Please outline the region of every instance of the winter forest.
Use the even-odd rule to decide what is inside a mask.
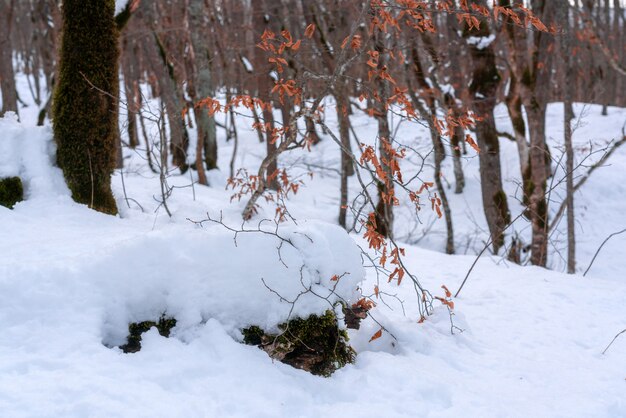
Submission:
[[[0,417],[626,417],[626,116],[626,2],[620,0],[25,0],[0,0]]]

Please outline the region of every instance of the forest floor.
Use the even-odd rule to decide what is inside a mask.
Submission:
[[[388,330],[372,342],[368,340],[381,328],[372,318],[364,321],[359,331],[350,330],[350,343],[358,354],[355,363],[339,370],[327,379],[273,361],[258,348],[241,344],[240,325],[255,318],[261,322],[279,318],[284,304],[260,282],[262,278],[293,278],[294,270],[281,263],[275,245],[253,240],[235,248],[232,233],[211,222],[200,229],[193,221],[221,217],[226,224],[238,229],[245,200],[229,202],[233,191],[225,189],[233,146],[219,129],[220,170],[209,173],[211,187],[192,185],[190,175],[169,174],[168,183],[176,187],[167,202],[171,218],[160,203],[160,179],[146,167],[143,151],[127,151],[124,171],[116,171],[113,181],[121,216],[105,216],[71,201],[59,170],[52,166],[51,127],[34,127],[35,106],[21,110],[22,124],[9,116],[0,120],[0,176],[18,174],[25,180],[27,198],[11,211],[0,206],[0,415],[8,417],[137,417],[317,417],[321,416],[400,417],[626,417],[626,335],[619,337],[604,355],[603,350],[626,324],[626,235],[616,236],[606,244],[587,275],[582,275],[602,241],[610,234],[626,227],[626,147],[617,151],[606,166],[596,171],[576,196],[578,275],[564,275],[564,221],[552,236],[551,270],[511,264],[487,253],[477,263],[451,314],[445,306],[436,306],[433,315],[419,325],[415,290],[407,279],[400,285],[378,281],[373,271],[354,266],[354,242],[326,223],[336,223],[339,203],[339,152],[327,137],[309,153],[300,151],[281,157],[280,164],[305,181],[300,192],[286,203],[299,228],[320,236],[315,245],[299,255],[306,264],[364,275],[360,288],[369,295],[377,284],[383,297],[371,314]],[[435,296],[443,296],[442,284],[456,291],[487,238],[481,204],[477,157],[470,148],[463,161],[467,185],[462,195],[447,189],[452,207],[457,255],[443,255],[445,224],[426,207],[417,222],[408,205],[397,208],[396,236],[405,243],[407,266]],[[609,116],[601,117],[599,106],[575,106],[579,119],[575,135],[578,159],[622,136],[626,109],[609,108]],[[116,347],[122,342],[129,322],[158,318],[163,312],[179,320],[169,339],[152,330],[144,335],[141,352],[126,354]],[[255,171],[264,152],[247,118],[238,117],[239,148],[235,167]],[[521,212],[516,144],[502,138],[503,175],[513,217]],[[420,124],[395,123],[396,139],[426,154],[430,146],[428,132]],[[553,104],[549,109],[547,128],[556,162],[563,131],[561,105]],[[375,123],[356,113],[352,120],[360,142],[371,143]],[[414,155],[402,164],[407,173],[416,173],[422,161]],[[265,202],[253,222],[274,216],[274,205]],[[512,229],[528,242],[529,227],[522,218]],[[433,169],[427,157],[420,179],[430,181]],[[448,156],[443,175],[452,183],[454,178]],[[562,198],[562,188],[555,187],[552,198],[556,208]],[[506,116],[500,108],[499,128],[508,131]],[[352,239],[363,248],[367,244],[354,232]],[[562,178],[557,162],[554,182]],[[156,137],[155,126],[149,126],[149,137]],[[599,152],[586,161],[591,163],[601,156]],[[358,184],[351,178],[352,194]],[[336,123],[329,113],[329,126]]]

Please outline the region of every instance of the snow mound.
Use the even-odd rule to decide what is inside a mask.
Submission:
[[[192,328],[211,319],[217,319],[231,335],[238,335],[239,329],[252,325],[257,325],[267,330],[277,330],[276,325],[294,317],[305,317],[332,309],[332,304],[338,301],[356,302],[357,288],[365,276],[359,249],[351,238],[339,227],[318,222],[309,222],[300,226],[287,227],[279,229],[280,238],[270,233],[255,232],[238,234],[235,242],[233,233],[220,226],[211,227],[209,231],[203,230],[156,232],[120,245],[96,263],[87,265],[73,272],[77,280],[90,280],[97,284],[102,297],[100,302],[106,312],[104,338],[108,345],[120,345],[126,337],[128,323],[156,319],[163,313],[178,319],[177,328],[181,330]]]
[[[59,196],[69,196],[69,192],[63,178],[61,170],[53,165],[56,148],[53,141],[51,128],[47,126],[40,126],[30,127],[20,123],[15,113],[7,112],[4,117],[0,119],[0,178],[15,176],[21,177],[24,186],[26,199],[48,198]]]

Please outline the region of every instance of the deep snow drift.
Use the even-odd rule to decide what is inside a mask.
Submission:
[[[286,155],[280,163],[304,173],[314,166],[320,170],[288,204],[298,223],[281,225],[278,233],[293,246],[270,234],[238,234],[236,246],[233,233],[210,221],[199,227],[194,221],[223,216],[224,223],[238,229],[243,202],[228,203],[233,191],[224,191],[224,174],[210,173],[213,187],[191,186],[189,176],[171,176],[170,183],[178,186],[168,203],[174,215],[170,219],[158,205],[158,177],[148,170],[140,152],[127,154],[126,169],[113,177],[121,217],[101,215],[71,201],[59,170],[51,165],[54,150],[49,127],[31,127],[26,109],[19,124],[11,115],[0,120],[0,176],[20,175],[25,181],[27,199],[11,210],[0,207],[0,412],[8,417],[113,416],[187,417],[194,416],[264,417],[373,416],[511,416],[626,417],[626,337],[617,340],[605,355],[600,354],[616,333],[626,327],[625,236],[608,243],[588,276],[570,276],[540,268],[515,266],[488,255],[479,261],[451,316],[442,305],[422,324],[418,324],[414,289],[406,280],[401,286],[379,282],[371,270],[363,270],[358,235],[350,237],[333,224],[338,208],[338,179],[331,169],[338,165],[339,153],[327,140],[308,155]],[[309,285],[322,292],[335,288],[338,297],[354,300],[357,285],[368,295],[377,283],[383,295],[372,316],[390,332],[369,343],[380,326],[370,318],[349,335],[358,359],[326,380],[272,360],[260,349],[240,344],[239,328],[253,323],[270,325],[286,319],[291,307],[269,289],[290,300]],[[623,192],[626,182],[626,150],[621,149],[611,158],[611,166],[596,171],[577,196],[580,232],[579,259],[583,269],[604,237],[625,225]],[[407,245],[406,263],[428,289],[441,296],[441,284],[456,290],[474,259],[473,255],[448,256],[432,250],[442,249],[442,222],[431,223],[431,214],[424,210],[421,225],[408,222],[408,208],[398,208],[398,231],[420,247]],[[477,158],[469,156],[464,161],[468,185],[463,195],[451,195],[458,247],[471,254],[485,236],[477,176]],[[575,136],[581,155],[585,144],[601,144],[619,137],[626,111],[614,108],[607,120],[592,105]],[[141,352],[126,355],[113,346],[124,343],[128,322],[155,318],[164,312],[179,320],[170,338],[162,338],[154,329],[144,335]],[[257,168],[263,146],[244,122],[239,128],[241,149],[236,161],[238,167]],[[515,196],[517,167],[515,146],[503,139],[503,169],[509,195]],[[427,131],[416,125],[402,125],[397,133],[402,140],[426,147]],[[304,296],[294,312],[303,315],[328,307],[328,301]],[[551,105],[547,129],[555,144],[560,140],[559,107]],[[369,120],[356,114],[353,122],[363,142],[367,137]],[[263,217],[272,218],[273,208],[268,204],[246,228],[255,229]],[[220,138],[220,160],[228,162],[233,145]],[[451,323],[464,331],[451,333]],[[267,221],[264,231],[275,231]],[[529,232],[520,224],[519,234]],[[337,284],[329,279],[342,275]]]

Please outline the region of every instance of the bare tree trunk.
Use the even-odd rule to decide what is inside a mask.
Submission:
[[[233,144],[233,149],[229,166],[230,179],[235,176],[235,163],[238,150],[239,139],[235,120],[235,110],[231,107],[228,112],[230,117],[231,127],[232,125],[233,139],[234,143]],[[230,102],[230,91],[228,97]]]
[[[437,131],[433,128],[431,131],[431,137],[434,144],[439,144],[439,146],[435,145],[434,150],[434,161],[435,165],[434,176],[435,183],[442,203],[446,225],[446,254],[455,254],[454,236],[453,232],[452,217],[450,207],[442,180],[441,169],[441,165],[444,156],[442,150],[444,149],[441,138]]]
[[[419,86],[425,93],[423,99],[427,102],[428,110],[424,108],[413,90],[409,88],[408,93],[412,101],[414,106],[418,109],[429,125],[434,153],[435,170],[434,171],[434,178],[442,203],[446,226],[446,253],[451,254],[455,253],[453,222],[449,203],[441,177],[441,163],[445,157],[445,149],[439,133],[434,124],[433,118],[436,114],[436,103],[426,78],[420,58],[417,45],[415,43],[411,50],[412,57],[413,71]],[[427,40],[424,36],[422,39]]]
[[[551,159],[545,136],[545,117],[550,88],[549,70],[552,66],[548,35],[540,31],[530,32],[532,38],[527,40],[527,32],[509,24],[502,27],[508,43],[507,59],[511,69],[519,83],[520,96],[527,115],[530,141],[528,175],[524,174],[524,193],[528,200],[527,205],[532,231],[531,252],[530,263],[546,267],[548,254],[548,203],[546,198],[547,180],[551,172]],[[531,4],[534,15],[544,21],[552,20],[555,3],[544,0],[532,0]],[[508,0],[499,0],[499,6],[510,7],[512,3]]]
[[[548,216],[546,193],[548,174],[546,170],[545,119],[545,106],[541,106],[536,102],[525,105],[528,116],[530,139],[530,175],[525,187],[529,196],[529,209],[532,228],[531,259],[532,264],[545,267],[547,263],[548,236],[547,232]]]
[[[348,111],[349,102],[344,94],[337,94],[335,98],[337,105],[337,116],[339,123],[339,132],[342,145],[347,151],[341,150],[341,169],[340,174],[341,178],[340,185],[340,199],[339,224],[346,229],[346,223],[348,199],[348,177],[354,175],[354,168],[349,153],[351,152],[350,135],[350,123]]]
[[[561,18],[565,32],[561,39],[561,49],[565,67],[562,71],[563,77],[562,79],[564,108],[564,142],[566,154],[566,188],[567,222],[567,241],[568,245],[567,268],[567,272],[571,274],[575,273],[576,267],[574,200],[574,155],[572,141],[572,130],[571,123],[574,118],[574,114],[572,102],[572,93],[568,86],[572,85],[574,73],[571,56],[571,47],[572,37],[570,20],[569,5],[568,0],[562,0],[559,9],[559,17]]]
[[[572,142],[572,132],[571,123],[575,116],[574,113],[571,98],[564,99],[564,119],[566,159],[566,172],[567,170],[566,187],[567,215],[567,238],[568,246],[567,269],[568,273],[574,274],[576,270],[576,254],[575,223],[574,200],[574,185],[573,181],[574,161],[574,156]]]
[[[128,121],[127,132],[129,139],[129,146],[134,149],[139,143],[139,139],[137,123],[137,113],[139,109],[139,89],[137,84],[139,77],[136,60],[137,55],[134,42],[130,41],[124,37],[122,51],[123,51],[121,60],[125,93],[126,101],[126,106]]]
[[[609,69],[608,65],[604,64],[603,66],[605,75],[605,82],[603,86],[602,103],[603,107],[602,112],[603,117],[608,115],[608,104],[612,101],[615,89],[608,87],[610,86],[614,86],[615,80],[615,73]],[[612,49],[613,43],[611,36],[607,36],[610,32],[611,25],[610,8],[610,0],[604,0],[603,21],[601,25],[604,29],[603,33],[604,37],[605,43],[609,49]],[[598,21],[602,20],[599,16]]]
[[[453,170],[455,178],[455,194],[462,194],[465,184],[465,180],[462,166],[461,155],[461,145],[464,141],[465,132],[462,126],[455,127],[451,138],[451,144],[453,160]],[[445,98],[447,108],[450,109],[457,110],[456,104],[454,102],[454,98],[447,94]]]
[[[463,59],[461,55],[465,49],[461,45],[462,40],[457,31],[458,25],[456,21],[456,17],[452,14],[447,14],[444,19],[446,30],[445,34],[448,44],[450,68],[453,69],[449,75],[450,82],[454,88],[454,92],[449,92],[444,95],[444,103],[447,109],[451,109],[457,116],[460,113],[458,104],[455,98],[463,96],[464,91],[459,91],[467,84],[464,78],[463,63],[469,60]],[[463,147],[465,143],[465,131],[463,127],[459,125],[454,130],[451,140],[451,149],[453,161],[453,170],[455,178],[455,194],[461,194],[465,186],[465,179],[463,171],[461,156]]]
[[[156,53],[161,61],[158,64],[154,53],[150,54],[152,62],[152,67],[157,75],[161,89],[160,95],[165,105],[170,132],[170,148],[172,155],[172,163],[177,166],[183,174],[188,169],[187,160],[187,151],[189,143],[188,134],[182,116],[183,107],[182,102],[182,94],[176,80],[173,63],[169,60],[165,46],[155,28],[153,26],[152,33],[154,41],[154,45],[157,49]],[[146,17],[150,23],[156,21],[155,16],[157,12],[155,8],[158,4],[145,3],[147,12],[148,12]],[[141,3],[143,7],[144,2]]]
[[[529,169],[529,145],[526,136],[526,123],[525,123],[522,111],[522,101],[520,96],[518,82],[515,77],[515,75],[511,73],[509,78],[510,82],[509,90],[506,99],[507,110],[513,126],[514,135],[517,145],[520,164],[521,176],[522,180],[525,181],[530,172]]]
[[[274,175],[277,171],[277,157],[274,157],[277,152],[277,147],[271,132],[275,127],[273,112],[273,108],[270,101],[265,102],[270,106],[268,108],[264,108],[263,113],[264,121],[268,128],[266,131],[266,141],[265,139],[267,155],[271,160],[268,165],[265,174],[266,178],[272,177],[271,181],[267,181],[267,187],[273,190],[278,190],[279,186],[276,175]]]
[[[306,130],[306,134],[309,139],[313,145],[314,145],[318,144],[321,140],[319,136],[316,131],[315,124],[312,118],[308,117],[305,117]]]
[[[13,66],[11,36],[11,31],[13,20],[13,12],[15,5],[15,0],[0,0],[0,88],[2,91],[2,109],[0,109],[0,118],[8,111],[12,111],[18,114],[17,99],[17,93]]]
[[[378,202],[376,208],[376,231],[380,234],[386,237],[393,238],[393,198],[394,193],[393,176],[389,166],[392,157],[387,150],[386,146],[390,146],[392,140],[388,117],[387,100],[389,96],[389,90],[385,80],[378,76],[374,87],[378,96],[376,103],[375,101],[376,118],[378,125],[378,133],[379,157],[382,162],[387,161],[387,164],[382,163],[383,168],[387,181],[378,181]],[[374,47],[379,54],[378,69],[381,70],[386,69],[388,61],[388,53],[385,48],[385,34],[378,32],[374,35]]]
[[[185,14],[187,25],[187,33],[189,44],[188,59],[188,66],[190,70],[188,92],[194,104],[194,112],[196,123],[197,136],[195,165],[198,175],[198,183],[208,185],[207,179],[204,167],[203,156],[206,146],[208,150],[205,156],[208,170],[216,167],[216,143],[211,147],[209,143],[216,138],[215,123],[213,116],[209,116],[207,109],[195,105],[199,100],[212,96],[211,75],[209,64],[210,58],[206,40],[202,38],[207,34],[204,30],[204,2],[196,0],[189,0],[187,5],[189,10]]]
[[[499,249],[504,245],[504,232],[510,222],[510,214],[506,195],[502,187],[501,167],[499,149],[499,140],[493,116],[497,98],[497,91],[500,84],[501,78],[496,66],[494,46],[480,47],[474,43],[469,47],[472,58],[473,70],[469,91],[472,97],[473,111],[485,119],[476,125],[476,136],[478,145],[480,149],[479,156],[483,208],[489,229],[494,253],[498,253]],[[487,22],[483,21],[480,28],[476,31],[471,31],[466,28],[464,32],[465,36],[487,37],[491,34]]]
[[[377,232],[386,237],[393,238],[393,204],[390,198],[394,192],[391,170],[387,164],[383,164],[383,169],[388,179],[387,185],[383,182],[378,182],[378,202],[376,208]],[[390,131],[387,111],[383,110],[383,106],[379,106],[379,116],[376,117],[378,124],[378,129],[379,157],[381,161],[390,161],[391,157],[386,149],[386,145],[391,143]],[[387,96],[383,93],[381,96],[383,98]],[[382,89],[386,89],[383,85]]]
[[[189,140],[182,116],[183,105],[178,90],[174,74],[173,65],[168,61],[164,47],[155,31],[154,35],[160,51],[164,67],[166,68],[165,77],[160,80],[164,87],[161,92],[166,109],[167,116],[170,132],[170,148],[172,155],[172,163],[177,166],[183,174],[188,168],[187,161],[187,152]]]
[[[261,122],[258,112],[255,105],[252,110],[254,124],[258,127],[254,130],[256,130],[259,142],[263,143],[265,140],[263,136],[263,130],[260,126]]]

